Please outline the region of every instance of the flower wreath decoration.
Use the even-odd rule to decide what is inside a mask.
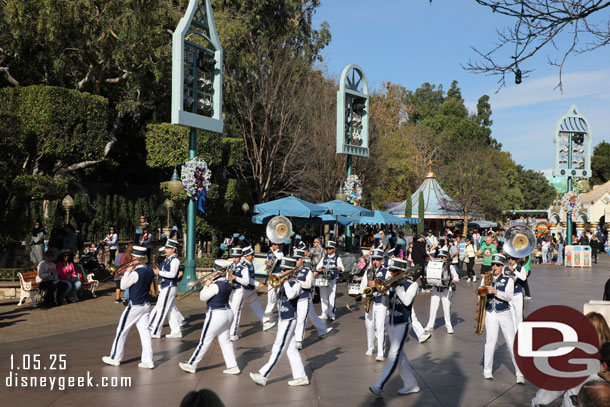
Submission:
[[[564,211],[571,216],[578,213],[583,209],[583,205],[581,197],[576,192],[572,191],[567,191],[562,197],[561,202],[561,206]]]
[[[181,179],[186,193],[188,197],[197,201],[199,210],[205,214],[205,204],[207,196],[207,190],[210,186],[211,171],[209,169],[205,160],[195,157],[190,159],[182,166]]]
[[[344,192],[346,196],[347,201],[355,205],[359,205],[359,202],[362,196],[362,183],[357,175],[350,175],[346,180],[344,184]]]

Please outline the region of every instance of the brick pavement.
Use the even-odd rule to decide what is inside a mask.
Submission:
[[[176,365],[190,356],[200,336],[205,313],[195,294],[179,306],[190,323],[181,340],[160,339],[153,342],[155,369],[151,371],[138,369],[140,346],[136,331],[132,330],[127,341],[125,361],[119,368],[103,365],[100,357],[108,354],[122,306],[114,303],[111,291],[100,290],[100,298],[51,309],[18,308],[13,305],[0,305],[0,377],[3,381],[3,404],[20,406],[123,405],[128,399],[131,406],[178,405],[186,391],[206,387],[214,389],[229,406],[525,406],[537,390],[533,385],[515,386],[512,364],[501,338],[494,362],[494,381],[486,381],[481,377],[484,336],[474,334],[475,297],[473,284],[461,281],[454,297],[451,311],[456,333],[448,336],[443,327],[442,312],[438,313],[434,335],[427,344],[419,344],[411,335],[405,347],[422,391],[415,395],[397,396],[400,379],[394,375],[387,385],[385,399],[375,399],[366,388],[375,382],[384,365],[364,355],[366,341],[362,311],[349,312],[343,307],[349,300],[344,283],[340,288],[338,319],[334,323],[335,333],[320,341],[312,330],[307,331],[304,350],[300,352],[312,385],[300,388],[289,388],[290,370],[287,359],[283,357],[275,368],[266,387],[258,387],[248,378],[248,372],[257,371],[267,360],[277,329],[262,332],[250,309],[246,308],[242,317],[244,337],[234,344],[242,375],[225,377],[221,372],[225,367],[216,341],[205,356],[194,375],[183,373]],[[533,298],[525,303],[525,315],[543,306],[560,303],[580,310],[587,300],[601,298],[604,283],[610,276],[610,258],[604,254],[594,269],[567,269],[559,266],[535,265],[530,282]],[[20,358],[24,354],[38,354],[48,359],[51,354],[67,353],[68,375],[83,375],[88,372],[95,377],[130,377],[132,381],[129,389],[107,389],[103,388],[59,390],[5,388],[5,378],[10,372],[10,355]],[[429,295],[419,294],[415,306],[419,318],[425,325],[429,312]]]

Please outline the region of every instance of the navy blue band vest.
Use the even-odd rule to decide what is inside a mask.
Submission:
[[[280,269],[281,260],[278,260],[274,269],[273,269],[271,274],[281,274],[281,267]],[[270,250],[267,255],[267,260],[272,260],[276,258],[275,254]]]
[[[373,278],[372,281],[373,281],[378,278],[382,280],[388,279],[389,275],[389,274],[388,270],[383,267],[381,267],[375,271],[373,267],[373,272],[368,275],[373,274]],[[383,295],[376,295],[374,298],[374,302],[380,304],[378,303],[382,303],[383,299]]]
[[[335,279],[337,278],[339,273],[337,265],[337,257],[338,256],[334,255],[331,257],[327,255],[327,256],[324,257],[323,262],[323,269],[326,270],[330,271],[331,277],[331,279]]]
[[[244,277],[243,276],[243,270],[248,269],[250,276],[253,276],[254,268],[250,262],[249,266],[247,262],[241,262],[235,265],[234,264],[233,275],[240,278]],[[238,289],[247,288],[252,289],[255,287],[249,283],[244,285],[235,280],[231,282],[233,289]]]
[[[226,309],[230,306],[228,304],[230,295],[232,291],[231,285],[225,280],[218,280],[214,282],[218,286],[219,292],[214,296],[208,300],[206,310],[222,309]]]
[[[279,313],[280,319],[285,320],[292,319],[296,317],[296,312],[298,297],[292,299],[288,299],[283,284],[279,291]],[[296,283],[292,280],[287,283],[292,287]]]
[[[303,267],[303,269],[298,273],[296,277],[299,281],[304,282],[306,281],[308,274],[312,272],[309,268],[305,267]],[[309,298],[310,298],[311,293],[311,289],[308,289],[302,288],[302,292],[299,294],[298,299]]]
[[[390,314],[389,316],[390,324],[394,325],[407,323],[411,323],[411,315],[412,303],[408,305],[403,304],[396,292],[396,287],[391,287],[389,291],[390,302],[389,309]],[[412,283],[411,281],[407,280],[400,285],[406,291]]]
[[[178,280],[178,273],[176,273],[176,276],[172,278],[163,277],[159,275],[157,277],[161,288],[171,287],[173,286],[177,286]],[[163,261],[159,267],[159,270],[166,272],[171,272],[171,263],[174,261],[179,263],[178,258],[174,255],[173,255]]]
[[[154,273],[152,269],[143,265],[137,267],[131,272],[136,272],[138,275],[138,281],[133,285],[129,289],[129,299],[133,305],[142,305],[148,301],[148,296],[150,289],[150,287],[154,277]]]
[[[509,310],[509,303],[496,297],[496,296],[488,293],[487,298],[486,311],[490,312],[494,311],[497,312],[501,312]],[[510,277],[503,275],[498,276],[500,277],[494,277],[494,280],[491,285],[499,291],[504,292],[509,281],[510,281]]]
[[[250,283],[244,287],[251,290],[255,290],[255,285],[251,283],[254,281],[255,277],[255,269],[252,263],[246,260],[242,261],[243,266],[248,268],[249,274],[249,279]]]

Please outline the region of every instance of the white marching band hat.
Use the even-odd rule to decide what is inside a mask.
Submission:
[[[230,253],[230,257],[241,257],[242,255],[242,248],[236,247],[232,247]]]
[[[179,246],[179,242],[175,240],[171,239],[167,239],[165,246],[165,247],[177,249]]]
[[[388,266],[389,270],[394,271],[406,271],[407,269],[407,261],[403,260],[399,258],[393,258],[388,260]]]
[[[253,255],[254,253],[254,252],[251,246],[246,246],[248,247],[243,248],[241,252],[241,255],[245,257],[246,256]]]
[[[335,249],[336,247],[336,242],[331,240],[329,240],[326,245],[326,248],[329,249]]]
[[[438,257],[447,257],[448,255],[448,251],[443,249],[438,251]]]
[[[506,257],[504,255],[497,253],[495,254],[493,254],[491,263],[505,266],[507,263]]]
[[[305,256],[305,250],[303,249],[294,249],[293,252],[293,257],[296,259],[304,258]]]
[[[384,253],[383,249],[373,249],[371,255],[371,259],[383,259]]]
[[[142,246],[133,246],[132,252],[132,256],[135,257],[139,258],[144,257],[147,255],[147,248]]]
[[[285,257],[281,260],[280,268],[285,269],[291,269],[296,267],[297,260],[293,258]]]

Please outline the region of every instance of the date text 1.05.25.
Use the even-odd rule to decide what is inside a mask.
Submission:
[[[66,354],[51,354],[47,355],[35,354],[22,354],[22,356],[11,354],[10,357],[11,370],[23,370],[27,371],[32,370],[36,371],[47,370],[66,370],[67,366],[66,358]]]

